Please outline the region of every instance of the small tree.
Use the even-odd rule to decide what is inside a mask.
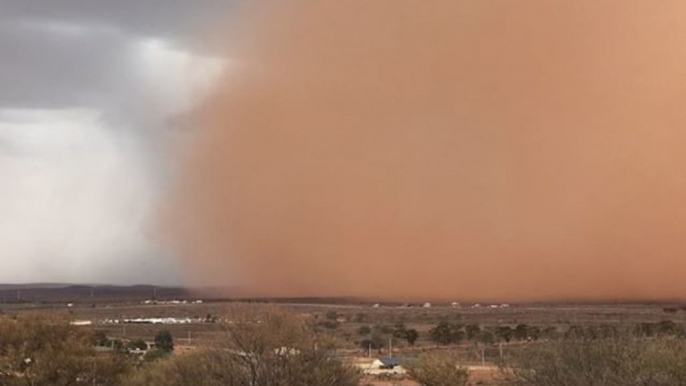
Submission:
[[[158,351],[167,353],[171,353],[174,349],[173,337],[170,332],[166,330],[162,330],[157,333],[154,339],[155,345]]]
[[[529,333],[530,329],[528,325],[524,324],[519,324],[515,327],[513,335],[515,339],[520,340],[525,340],[529,339]]]
[[[514,331],[511,327],[507,326],[501,326],[496,329],[495,334],[501,341],[510,342],[512,338],[514,335]]]
[[[487,330],[482,330],[479,334],[477,338],[478,342],[485,345],[490,345],[494,344],[496,340],[495,336],[491,331]]]
[[[466,336],[468,340],[473,340],[477,339],[481,330],[480,326],[477,324],[470,324],[465,327],[466,332]]]
[[[407,342],[413,347],[415,343],[419,337],[419,333],[414,329],[410,329],[405,331],[405,335],[404,337]]]
[[[431,330],[430,335],[432,341],[439,345],[449,345],[454,343],[458,343],[464,338],[464,333],[459,325],[453,325],[445,321],[438,324],[435,328]]]

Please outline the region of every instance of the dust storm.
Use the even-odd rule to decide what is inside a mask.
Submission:
[[[163,212],[165,238],[186,269],[189,283],[237,285],[254,294],[289,296],[353,296],[395,299],[572,300],[686,298],[686,172],[686,108],[686,22],[683,2],[611,1],[346,1],[247,1],[216,35],[229,54],[232,69],[216,84],[214,94],[193,114],[194,138],[177,153],[178,180],[169,191]]]

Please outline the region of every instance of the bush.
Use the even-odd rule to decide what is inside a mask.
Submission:
[[[417,360],[406,365],[410,377],[423,386],[462,386],[467,384],[468,378],[468,371],[464,368],[458,366],[456,359],[449,355],[434,354],[421,356]]]
[[[419,333],[414,329],[410,329],[405,331],[404,339],[413,347],[415,343],[419,337]]]
[[[85,385],[97,384],[103,386],[113,386],[118,384],[120,377],[128,371],[128,364],[124,356],[111,354],[96,354],[94,347],[95,342],[102,339],[101,335],[97,337],[70,325],[67,320],[34,316],[23,316],[15,319],[0,318],[0,385],[5,386],[25,385],[40,386]]]
[[[132,376],[126,384],[132,386],[324,386],[357,386],[359,379],[358,372],[328,354],[330,347],[325,338],[317,335],[307,326],[295,319],[279,313],[272,313],[260,317],[260,323],[253,322],[251,318],[231,324],[223,325],[224,336],[217,341],[214,347],[183,356],[174,356],[167,360],[158,361],[141,369]]]
[[[509,358],[506,371],[513,385],[534,386],[657,386],[686,385],[686,341],[675,338],[661,338],[649,340],[632,337],[625,334],[606,338],[595,338],[588,336],[571,336],[560,341],[537,345],[533,345]]]
[[[481,330],[480,326],[477,324],[470,324],[465,327],[466,332],[466,336],[468,340],[473,340],[478,339],[479,333],[480,335]]]
[[[447,322],[441,322],[434,328],[430,332],[430,337],[432,341],[439,345],[445,345],[456,344],[460,342],[464,337],[464,332],[461,330],[462,326],[458,325],[451,324]]]
[[[156,349],[163,352],[170,353],[174,350],[173,338],[170,332],[166,330],[162,330],[164,331],[159,331],[156,335],[154,339]]]

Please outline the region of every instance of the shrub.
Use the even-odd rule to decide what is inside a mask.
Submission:
[[[154,339],[156,349],[163,352],[169,353],[173,351],[174,347],[173,338],[170,332],[166,330],[162,330],[157,333]]]
[[[625,334],[604,338],[595,338],[588,336],[570,336],[560,341],[533,345],[524,350],[511,354],[506,370],[512,385],[533,386],[655,386],[686,385],[686,341],[676,338],[661,338],[648,340],[632,337]]]
[[[465,368],[458,366],[457,360],[449,355],[431,354],[433,355],[424,355],[418,358],[417,360],[406,365],[409,376],[423,386],[462,386],[467,384],[468,378],[468,372]]]
[[[141,369],[132,376],[126,384],[132,386],[357,386],[359,379],[358,371],[329,355],[330,347],[324,337],[318,336],[306,325],[295,319],[279,313],[271,313],[261,317],[259,324],[248,319],[231,324],[223,325],[224,336],[217,340],[214,347],[183,356],[174,356],[167,360],[158,361]]]
[[[112,354],[95,355],[94,343],[103,336],[96,337],[83,330],[71,326],[67,320],[37,316],[22,316],[15,319],[0,318],[0,385],[5,386],[25,385],[40,386],[82,385],[97,384],[103,386],[117,385],[120,377],[129,369],[124,356]]]
[[[430,337],[432,341],[439,345],[447,345],[459,343],[464,337],[464,332],[461,330],[462,326],[458,325],[451,324],[447,322],[441,322],[434,328],[430,332]]]

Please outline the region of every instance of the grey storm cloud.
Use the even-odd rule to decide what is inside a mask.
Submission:
[[[235,1],[84,1],[0,0],[0,214],[0,257],[3,263],[0,282],[55,281],[125,283],[176,283],[179,276],[174,259],[158,245],[149,230],[159,194],[169,172],[166,152],[185,137],[177,129],[184,116],[211,86],[211,80],[223,70],[227,61],[220,50],[210,44],[207,34],[228,16]]]
[[[128,41],[137,38],[156,38],[166,40],[183,49],[211,54],[215,53],[202,36],[206,31],[219,23],[224,18],[234,2],[205,0],[197,1],[127,1],[105,2],[79,1],[17,1],[5,0],[0,3],[0,105],[18,107],[66,107],[74,105],[89,105],[99,101],[109,85],[115,84],[124,66],[122,62]]]

